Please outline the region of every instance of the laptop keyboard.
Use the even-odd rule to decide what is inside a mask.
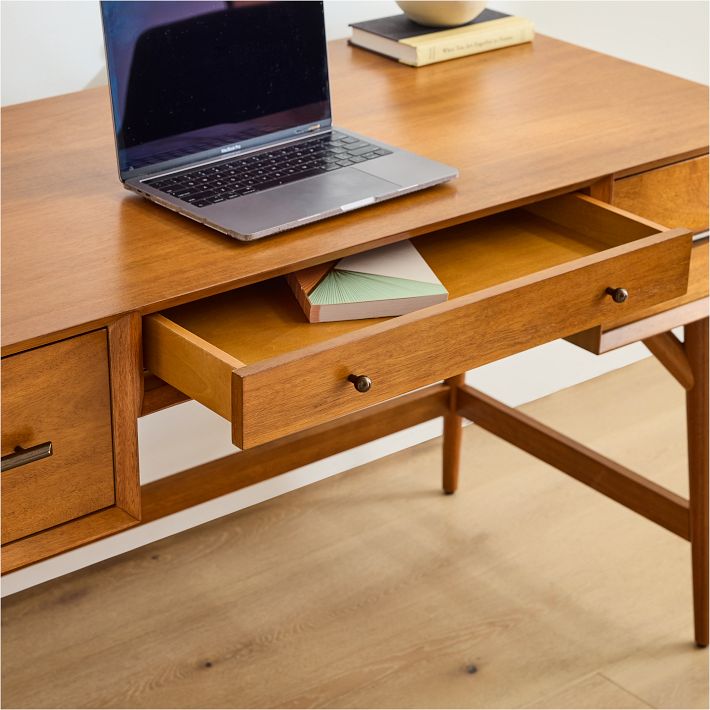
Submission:
[[[146,184],[198,207],[203,207],[325,173],[390,154],[390,151],[346,135],[333,132],[327,135],[295,143],[284,147],[177,173],[146,181]]]

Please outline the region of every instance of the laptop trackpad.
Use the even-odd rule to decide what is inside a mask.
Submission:
[[[339,170],[213,206],[209,211],[209,218],[242,234],[254,234],[328,212],[332,213],[344,206],[345,210],[366,204],[367,198],[394,194],[400,186],[389,181],[348,168]]]

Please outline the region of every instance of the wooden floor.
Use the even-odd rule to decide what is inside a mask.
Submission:
[[[693,647],[689,547],[680,539],[472,426],[465,430],[462,489],[453,497],[439,493],[440,442],[430,442],[6,599],[2,614],[3,707],[161,707],[183,708],[232,707],[685,708],[708,707],[707,652]],[[682,493],[686,492],[682,389],[651,359],[525,406],[527,412]]]

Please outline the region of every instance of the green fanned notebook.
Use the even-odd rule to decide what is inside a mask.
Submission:
[[[400,315],[447,300],[449,294],[410,240],[397,243],[300,271],[288,276],[288,281],[309,322],[324,322]]]

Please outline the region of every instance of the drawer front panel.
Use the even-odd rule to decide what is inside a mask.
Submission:
[[[697,233],[708,229],[708,155],[704,156],[617,180],[614,185],[612,202],[616,206],[642,216],[667,227],[684,227]]]
[[[16,446],[25,449],[52,442],[52,455],[3,471],[2,476],[2,542],[6,543],[114,504],[114,486],[109,373],[106,331],[102,330],[2,359],[2,457],[15,453]]]
[[[632,312],[683,294],[687,287],[690,246],[689,234],[671,237],[661,235],[643,240],[643,244],[627,245],[591,256],[574,266],[564,266],[496,287],[344,336],[321,346],[242,368],[233,373],[233,434],[236,445],[248,448],[321,423],[497,359],[598,324],[618,315],[619,311]],[[347,379],[350,374],[368,376],[372,381],[371,390],[360,394]],[[630,294],[626,303],[616,303],[604,291],[609,287],[625,287]]]

